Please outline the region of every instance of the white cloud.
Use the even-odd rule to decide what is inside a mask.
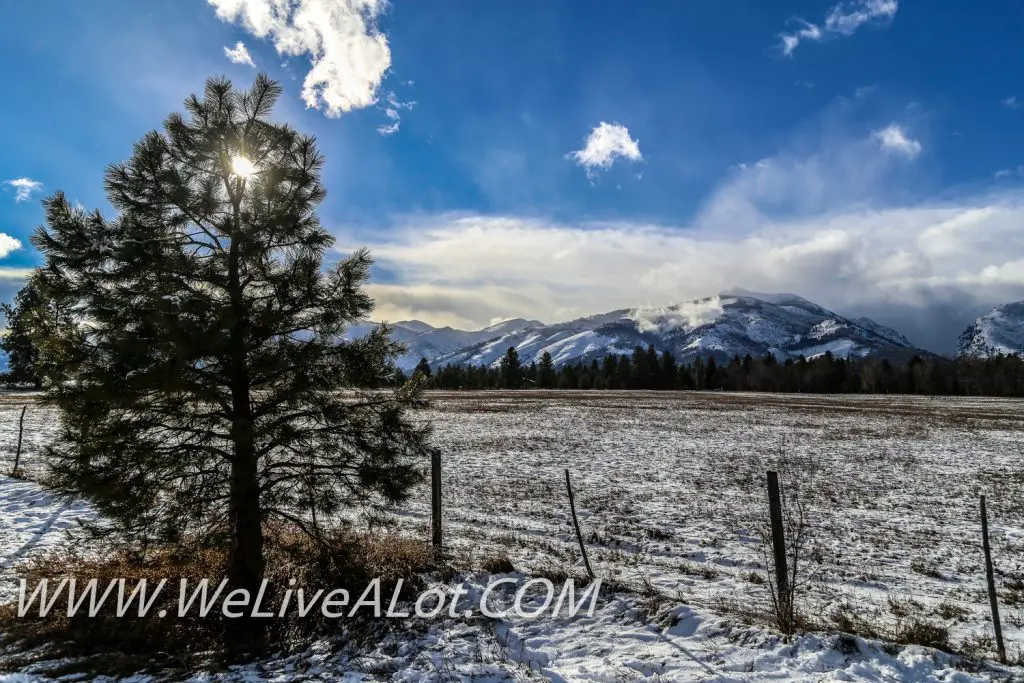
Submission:
[[[386,99],[386,104],[383,109],[390,123],[379,126],[377,129],[380,134],[385,136],[389,136],[397,132],[400,128],[401,117],[400,112],[403,109],[411,110],[417,103],[416,101],[403,102],[399,100],[394,92],[388,92]]]
[[[997,171],[994,175],[996,179],[1019,178],[1024,178],[1024,165],[1019,165],[1015,168],[1008,168]]]
[[[44,187],[41,182],[24,177],[20,178],[3,181],[3,185],[8,186],[15,190],[15,202],[27,201],[31,199],[33,193],[39,191]]]
[[[1021,108],[1021,104],[1015,96],[1011,96],[1002,100],[1001,103],[1007,108],[1012,110],[1016,110]]]
[[[1009,187],[938,201],[907,202],[905,192],[919,172],[915,165],[901,163],[906,145],[883,149],[874,133],[842,138],[828,124],[821,134],[795,138],[790,151],[729,170],[693,217],[674,225],[629,221],[580,224],[517,216],[438,215],[398,218],[393,231],[375,233],[367,246],[395,280],[370,287],[378,305],[375,317],[393,320],[419,318],[431,323],[477,329],[495,318],[522,317],[552,322],[623,308],[667,306],[741,287],[763,292],[794,292],[848,316],[867,315],[904,333],[915,342],[938,351],[951,351],[958,335],[971,320],[995,304],[1024,299],[1024,199]],[[714,310],[681,311],[696,321]],[[659,320],[657,308],[643,318],[653,325]],[[356,245],[365,241],[344,236],[338,242]]]
[[[801,27],[794,32],[780,34],[780,49],[784,55],[790,56],[803,41],[821,42],[828,39],[841,36],[846,37],[853,35],[859,28],[869,23],[877,23],[885,26],[892,21],[898,10],[898,0],[852,0],[848,2],[841,2],[832,7],[821,25],[811,23],[801,18],[792,19]]]
[[[710,297],[683,302],[673,306],[661,306],[641,307],[631,311],[629,318],[635,321],[640,331],[659,331],[676,328],[683,326],[694,328],[714,321],[724,313],[724,308],[720,297],[716,295]]]
[[[33,274],[35,269],[31,268],[18,267],[0,266],[0,286],[4,283],[21,283],[28,279]]]
[[[803,40],[809,40],[820,41],[823,35],[821,29],[817,26],[801,19],[795,19],[794,21],[800,24],[801,28],[794,32],[789,34],[780,34],[781,41],[781,48],[784,55],[790,56]]]
[[[598,170],[608,170],[617,158],[624,158],[634,162],[643,160],[638,141],[631,138],[628,129],[623,125],[616,123],[601,122],[594,128],[586,139],[583,149],[567,153],[566,158],[571,159],[586,170],[589,177]]]
[[[279,53],[288,56],[309,55],[312,67],[304,79],[302,97],[308,107],[322,109],[328,117],[337,117],[348,112],[376,104],[381,83],[392,62],[387,37],[377,28],[377,20],[386,6],[386,0],[208,0],[222,20],[237,23],[257,38],[271,40]]]
[[[23,245],[21,241],[5,233],[0,233],[0,258],[4,258],[14,251],[21,249]],[[5,273],[4,270],[20,273],[26,271],[30,272],[30,269],[6,269],[0,266],[0,279],[8,279],[12,277],[10,272]]]
[[[908,137],[904,129],[896,123],[892,123],[884,129],[877,131],[873,134],[880,143],[882,148],[886,150],[901,154],[910,159],[915,159],[921,152],[923,148],[920,142],[914,139]]]
[[[1018,227],[1024,220],[1024,204],[1017,195],[969,197],[958,202],[882,209],[851,208],[843,212],[790,220],[769,220],[738,237],[693,227],[624,223],[577,225],[517,217],[463,216],[412,219],[387,242],[370,243],[371,253],[392,272],[400,273],[400,281],[369,288],[377,303],[376,317],[392,320],[414,318],[475,329],[495,318],[522,317],[553,322],[620,308],[669,305],[712,295],[738,285],[763,292],[792,291],[847,315],[868,315],[909,335],[918,343],[941,351],[950,349],[965,325],[991,305],[1024,298],[1024,237]],[[713,315],[713,310],[685,311],[679,315]],[[956,318],[950,324],[938,324],[942,315]]]
[[[878,20],[889,23],[895,16],[898,9],[898,0],[854,0],[853,2],[841,3],[834,6],[826,18],[825,25],[825,30],[847,36],[851,35],[864,24]]]
[[[256,66],[248,50],[242,41],[238,41],[233,49],[225,46],[224,52],[228,59],[233,63],[247,65],[254,68]]]

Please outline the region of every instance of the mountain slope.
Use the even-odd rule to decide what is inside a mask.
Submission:
[[[883,357],[903,363],[916,353],[928,353],[914,348],[901,334],[867,319],[850,320],[794,294],[760,294],[737,289],[725,294],[662,308],[625,309],[553,325],[530,326],[490,339],[485,339],[431,359],[433,365],[458,364],[495,365],[510,346],[515,346],[523,363],[536,362],[545,351],[550,353],[556,365],[574,361],[588,362],[612,354],[629,354],[636,345],[653,345],[658,352],[668,351],[682,362],[690,362],[699,357],[714,357],[719,361],[726,361],[734,356],[773,354],[780,361],[801,356],[810,358],[830,352],[837,357]]]
[[[446,327],[436,328],[424,322],[416,320],[403,321],[389,324],[393,338],[406,345],[407,351],[398,360],[398,366],[405,371],[413,370],[422,357],[432,361],[437,358],[480,343],[514,333],[521,329],[532,327],[543,327],[543,323],[517,318],[500,322],[480,330],[469,331]],[[365,335],[378,326],[378,323],[368,321],[350,327],[342,338],[349,339],[358,338]]]
[[[983,358],[999,354],[1018,354],[1024,352],[1024,300],[998,306],[979,318],[962,333],[957,344],[957,357],[974,357]]]

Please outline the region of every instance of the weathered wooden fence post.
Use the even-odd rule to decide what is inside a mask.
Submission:
[[[569,500],[572,519],[585,567],[590,578],[594,579],[595,575],[591,567],[586,551],[576,513],[573,493],[570,480],[569,470],[565,468],[565,477]]]
[[[989,540],[988,525],[985,496],[980,496],[980,505],[983,541],[983,549],[985,557],[986,576],[988,592],[999,660],[1002,663],[1006,664],[1006,654],[1002,634],[997,595],[994,578],[994,574]]]
[[[442,546],[442,513],[441,490],[441,456],[439,451],[435,450],[432,454],[431,471],[432,505],[431,511],[432,533],[432,544],[434,548],[440,549]]]
[[[25,413],[27,409],[27,405],[22,408],[19,421],[19,431],[16,452],[11,476],[16,476],[18,473],[20,461],[20,455],[23,439],[23,429]]]
[[[781,498],[778,476],[776,471],[767,471],[767,482],[773,553],[774,558],[777,607],[780,627],[788,631],[792,625],[792,597],[789,583]]]

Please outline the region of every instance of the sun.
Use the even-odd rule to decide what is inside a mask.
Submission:
[[[233,173],[240,177],[245,178],[252,176],[257,172],[257,168],[250,160],[243,156],[239,155],[232,156],[232,169]]]

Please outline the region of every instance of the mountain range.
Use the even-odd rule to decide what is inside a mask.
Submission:
[[[866,318],[847,318],[794,294],[765,294],[736,289],[714,296],[669,306],[623,309],[554,324],[517,318],[475,331],[433,327],[417,320],[392,323],[393,335],[407,345],[407,352],[398,360],[401,369],[409,371],[424,357],[435,367],[451,364],[495,365],[510,346],[516,348],[522,363],[538,362],[544,352],[550,353],[556,365],[600,359],[609,354],[630,354],[637,345],[652,345],[658,352],[667,351],[686,364],[700,357],[726,361],[736,355],[763,356],[770,353],[781,361],[802,356],[810,358],[830,352],[835,356],[847,358],[878,357],[904,363],[914,355],[933,355],[916,347],[896,331]],[[374,323],[366,323],[350,329],[346,336],[357,337],[367,332]]]

